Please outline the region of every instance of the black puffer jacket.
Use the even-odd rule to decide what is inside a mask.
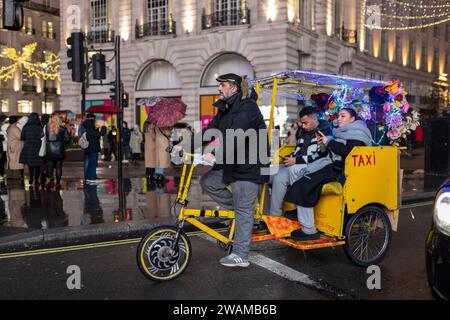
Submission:
[[[221,132],[223,140],[216,156],[217,159],[223,159],[223,164],[217,164],[213,170],[224,170],[223,179],[225,184],[229,184],[238,181],[248,181],[260,184],[267,181],[269,177],[261,174],[261,169],[269,166],[269,163],[263,164],[264,159],[260,159],[260,153],[259,149],[262,148],[262,152],[266,155],[268,154],[268,145],[261,146],[258,142],[262,141],[259,137],[261,133],[258,131],[267,129],[264,119],[256,102],[253,97],[243,98],[242,92],[239,92],[226,101],[219,100],[213,105],[219,109],[218,113],[202,133],[202,138],[206,130],[211,129],[216,129]],[[248,137],[240,141],[235,136],[234,144],[227,141],[227,130],[237,130],[241,129],[245,132],[252,129],[256,131],[256,142]],[[238,161],[237,157],[245,152],[245,156],[242,161]],[[215,139],[206,139],[202,143],[204,146]],[[193,141],[200,141],[195,139],[195,136]]]
[[[87,149],[84,150],[85,154],[89,154],[98,153],[101,151],[100,142],[100,138],[106,134],[106,127],[102,127],[101,129],[96,129],[95,126],[95,119],[87,119],[83,124],[84,129],[85,129],[87,140],[89,141],[89,145]]]
[[[39,118],[37,114],[33,113],[30,116],[27,123],[23,129],[21,135],[21,140],[24,141],[24,146],[21,153],[19,162],[28,166],[33,167],[39,166],[43,164],[43,158],[39,156],[39,152],[41,147],[42,142],[41,138],[44,136],[43,130]]]

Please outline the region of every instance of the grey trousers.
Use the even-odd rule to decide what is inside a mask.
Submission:
[[[314,208],[309,208],[298,206],[297,205],[297,210],[298,220],[302,225],[302,229],[305,234],[313,234],[317,233],[317,230],[315,226],[315,223]]]
[[[258,195],[259,185],[255,183],[246,181],[238,181],[231,184],[232,192],[227,189],[227,185],[223,181],[223,170],[211,171],[204,175],[200,181],[202,189],[214,200],[220,205],[222,210],[234,210],[235,213],[236,225],[233,248],[233,253],[239,256],[244,260],[248,260],[249,256],[254,220],[254,215],[255,211],[254,204]]]
[[[282,216],[282,208],[287,189],[291,185],[292,185],[297,181],[303,176],[303,170],[307,165],[295,165],[291,167],[287,167],[283,165],[279,165],[279,170],[277,174],[271,177],[272,190],[270,200],[270,215],[277,216]]]

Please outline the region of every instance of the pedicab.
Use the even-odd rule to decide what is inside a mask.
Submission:
[[[392,229],[396,232],[401,202],[401,184],[398,141],[402,138],[395,136],[396,130],[407,131],[413,129],[415,122],[406,120],[407,116],[416,121],[417,114],[411,115],[406,110],[406,94],[400,83],[396,81],[388,83],[327,74],[299,71],[290,71],[255,81],[254,85],[259,97],[268,92],[271,96],[271,110],[269,122],[269,137],[272,136],[277,98],[301,100],[318,93],[330,93],[325,107],[327,116],[332,122],[334,116],[333,109],[338,109],[341,103],[354,103],[364,118],[368,120],[377,114],[379,105],[384,114],[383,121],[374,128],[385,126],[385,131],[381,138],[374,133],[374,147],[355,147],[345,162],[345,184],[334,182],[324,185],[319,203],[314,209],[316,226],[321,235],[320,239],[312,241],[298,242],[290,238],[291,231],[301,228],[300,223],[285,216],[279,217],[272,216],[264,210],[267,194],[268,186],[263,184],[260,197],[255,205],[255,222],[264,221],[265,228],[255,227],[252,242],[276,241],[299,250],[309,250],[341,246],[351,261],[359,266],[365,267],[379,263],[386,253],[391,243]],[[177,224],[173,226],[162,226],[150,230],[140,243],[137,252],[137,260],[140,271],[149,279],[160,282],[172,280],[181,275],[188,267],[192,254],[191,242],[184,231],[185,224],[188,223],[216,239],[220,248],[231,251],[236,223],[234,211],[208,210],[189,207],[188,196],[195,168],[201,161],[187,161],[194,159],[196,155],[185,152],[180,183],[175,205],[179,210]],[[204,217],[230,220],[227,232],[223,234],[211,228],[202,221]],[[272,165],[277,165],[283,157],[291,154],[296,146],[284,145],[273,156]],[[383,146],[377,144],[387,135],[391,138],[391,145]],[[285,202],[283,211],[287,212],[296,208],[291,204]],[[394,117],[400,122],[398,127],[392,125]],[[379,101],[369,103],[370,99]]]

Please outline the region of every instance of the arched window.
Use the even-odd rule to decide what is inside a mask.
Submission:
[[[350,62],[344,62],[340,67],[338,73],[341,75],[346,75],[348,76],[352,74],[352,63]]]
[[[203,75],[201,83],[201,87],[210,87],[217,86],[216,78],[222,74],[233,73],[237,74],[242,76],[247,75],[249,79],[254,79],[254,73],[253,69],[251,65],[246,59],[241,56],[237,54],[230,53],[228,54],[224,54],[214,60],[206,69]]]
[[[155,61],[148,66],[144,69],[139,77],[136,88],[137,91],[158,90],[176,89],[180,89],[182,85],[181,81],[175,68],[169,63],[165,61]]]
[[[220,56],[211,62],[205,70],[201,82],[201,87],[205,88],[207,92],[200,97],[200,119],[205,127],[217,112],[217,109],[213,107],[213,104],[219,97],[216,89],[207,89],[210,87],[218,87],[217,77],[224,74],[233,73],[242,76],[247,75],[249,79],[253,80],[255,76],[253,68],[247,59],[237,54],[232,53],[228,53]]]

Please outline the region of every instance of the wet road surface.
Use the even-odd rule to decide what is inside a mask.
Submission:
[[[137,246],[136,242],[126,244],[104,247],[94,244],[92,248],[81,250],[42,254],[26,257],[20,255],[10,256],[0,255],[0,285],[3,289],[0,293],[0,299],[28,298],[27,299],[158,299],[166,300],[181,299],[207,300],[226,299],[250,300],[321,299],[432,299],[426,281],[424,247],[426,235],[431,222],[432,208],[431,204],[422,204],[409,207],[401,210],[398,233],[393,233],[392,247],[380,265],[381,271],[381,290],[368,290],[367,285],[368,274],[365,269],[353,265],[344,253],[343,248],[325,249],[304,252],[295,250],[272,241],[254,244],[252,248],[252,265],[247,269],[230,270],[221,266],[218,261],[224,254],[207,237],[191,236],[193,256],[187,271],[179,278],[169,283],[153,283],[140,274],[136,262],[135,255]],[[65,272],[70,265],[78,265],[81,270],[81,290],[67,290],[66,281],[70,275]],[[313,286],[304,284],[299,275],[306,276],[314,282]]]

